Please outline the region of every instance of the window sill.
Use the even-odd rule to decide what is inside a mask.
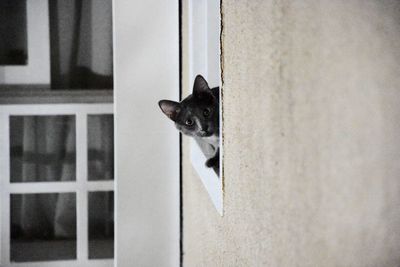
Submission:
[[[212,201],[216,209],[221,216],[223,216],[223,188],[221,170],[220,173],[220,178],[212,168],[208,168],[205,166],[205,162],[207,159],[200,147],[193,138],[191,141],[191,161],[194,168],[198,174]],[[220,158],[220,171],[222,166]]]
[[[41,86],[23,85],[2,85],[0,88],[0,105],[11,104],[57,104],[80,103],[113,103],[113,90],[98,89],[88,90],[87,89],[83,90],[52,90],[45,85]]]

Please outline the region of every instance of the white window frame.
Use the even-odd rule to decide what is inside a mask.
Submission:
[[[0,223],[0,266],[9,267],[54,267],[77,266],[110,267],[114,265],[114,259],[89,259],[88,250],[88,200],[89,192],[105,191],[115,191],[114,180],[100,181],[88,181],[88,153],[87,130],[87,119],[88,115],[102,114],[113,114],[113,104],[107,103],[99,104],[62,104],[0,105],[0,212],[1,216]],[[63,193],[68,192],[76,193],[77,223],[77,258],[73,260],[48,261],[38,262],[10,262],[10,194],[15,193]],[[76,122],[76,181],[60,182],[52,182],[10,183],[10,149],[9,126],[9,118],[14,115],[74,115]]]
[[[189,36],[189,81],[193,82],[197,74],[202,74],[208,82],[210,87],[220,86],[220,145],[220,171],[219,176],[215,173],[213,169],[205,167],[204,163],[207,159],[196,142],[192,139],[191,144],[191,161],[219,214],[223,216],[223,140],[222,129],[223,129],[221,93],[222,87],[221,79],[220,56],[220,34],[221,32],[220,1],[208,0],[189,0],[188,10]]]
[[[27,65],[11,66],[13,65],[0,66],[0,71],[2,78],[0,81],[1,84],[31,84],[50,85],[50,50],[49,15],[48,0],[27,0],[26,6],[27,10]]]

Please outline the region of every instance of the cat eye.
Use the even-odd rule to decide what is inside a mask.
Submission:
[[[204,117],[208,117],[210,114],[210,109],[206,108],[208,109],[206,109],[203,111],[203,115]]]
[[[192,126],[194,122],[192,121],[194,120],[188,119],[187,119],[185,123],[187,126]]]

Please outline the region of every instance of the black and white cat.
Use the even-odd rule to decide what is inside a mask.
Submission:
[[[177,102],[169,100],[163,100],[159,101],[159,105],[163,113],[169,117],[174,122],[177,129],[184,134],[192,137],[211,146],[214,152],[213,156],[206,161],[206,166],[218,171],[219,169],[219,87],[217,87],[210,89],[206,80],[199,74],[195,79],[192,94],[187,97],[180,102]]]

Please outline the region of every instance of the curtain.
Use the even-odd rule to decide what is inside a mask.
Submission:
[[[75,121],[73,116],[16,116],[10,118],[11,169],[11,182],[46,182],[69,181],[75,180],[76,173],[75,138]],[[18,233],[28,237],[48,238],[56,236],[61,237],[71,237],[75,235],[75,196],[71,194],[26,194],[16,199],[12,206],[12,219],[13,229],[18,230]]]
[[[50,18],[51,67],[51,78],[52,88],[57,89],[113,89],[112,38],[112,0],[49,0]]]
[[[50,19],[51,71],[52,89],[113,89],[112,40],[112,0],[49,0]],[[73,116],[25,116],[11,118],[10,140],[11,144],[11,182],[45,182],[72,181],[76,179],[76,156],[75,129],[75,121]],[[12,197],[12,238],[74,238],[76,233],[76,195],[69,193],[61,194],[27,194]],[[89,130],[94,134],[90,134],[89,150],[88,155],[95,155],[89,161],[89,172],[93,180],[111,179],[113,174],[113,147],[105,136],[112,135],[113,127],[109,117],[103,116],[94,116]],[[99,213],[101,207],[97,207]],[[98,212],[93,209],[92,213]]]
[[[11,166],[11,182],[23,183],[28,182],[45,182],[76,181],[76,129],[74,116],[12,116],[10,120]],[[76,238],[76,195],[72,193],[50,194],[23,194],[12,198],[12,219],[12,238],[37,238],[41,239],[64,238]],[[88,168],[89,180],[104,180],[113,178],[113,130],[112,115],[102,115],[100,116],[89,116],[88,139]],[[93,206],[91,212],[93,214],[104,214],[97,220],[101,221],[106,215],[112,220],[112,210],[105,212],[101,206]]]

